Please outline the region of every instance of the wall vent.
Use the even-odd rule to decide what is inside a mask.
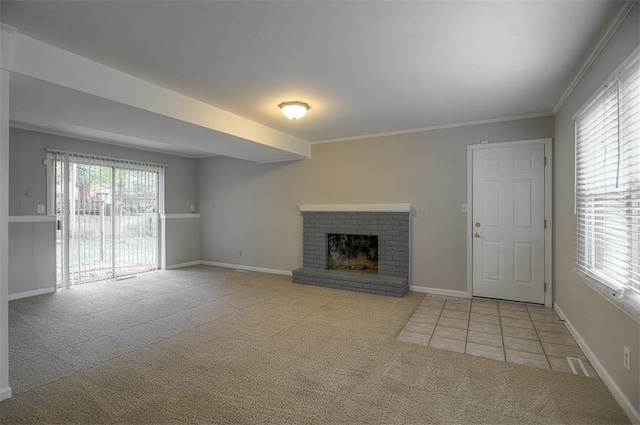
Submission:
[[[584,365],[583,361],[579,358],[571,357],[567,357],[567,360],[573,374],[589,377],[591,377],[590,376]]]

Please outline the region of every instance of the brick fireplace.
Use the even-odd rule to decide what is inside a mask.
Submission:
[[[410,222],[411,204],[358,204],[356,205],[301,205],[300,209],[303,215],[303,268],[293,271],[293,282],[362,292],[401,297],[409,290],[410,268]],[[377,270],[365,267],[330,269],[330,258],[329,237],[336,234],[354,236],[360,235],[376,237],[376,254]]]

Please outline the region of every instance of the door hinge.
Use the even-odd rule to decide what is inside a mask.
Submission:
[[[548,283],[544,282],[544,292],[548,291],[547,290],[547,284]]]
[[[547,158],[545,155],[544,160],[544,164],[546,167],[547,163]]]
[[[547,227],[547,221],[545,218],[544,223],[544,229],[548,228]]]

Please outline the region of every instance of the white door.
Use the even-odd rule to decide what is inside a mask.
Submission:
[[[544,143],[504,147],[497,146],[472,150],[472,169],[472,291],[474,296],[537,303],[545,303],[545,172]]]

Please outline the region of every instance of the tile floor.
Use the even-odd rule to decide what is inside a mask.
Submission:
[[[551,308],[508,302],[503,302],[481,299],[465,299],[428,295],[427,294],[396,338],[401,341],[503,361],[573,373],[568,357],[579,358],[590,377],[600,379],[560,319]],[[577,373],[583,375],[582,369],[574,363]]]

